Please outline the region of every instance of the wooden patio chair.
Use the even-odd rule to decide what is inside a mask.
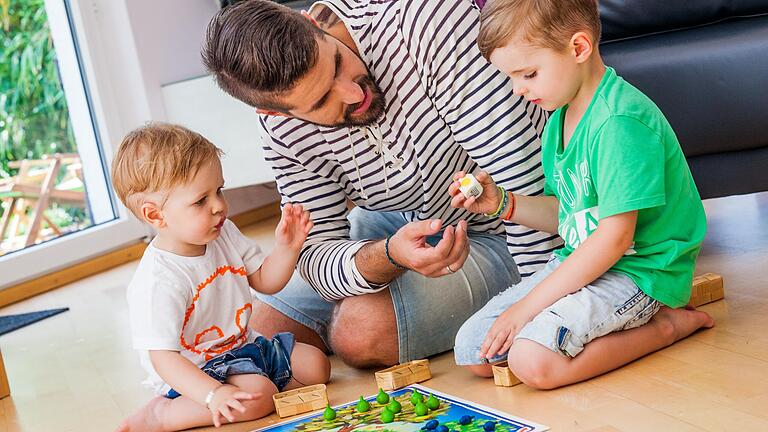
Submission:
[[[19,170],[17,175],[0,183],[0,197],[3,207],[3,215],[0,221],[0,243],[5,239],[6,233],[10,233],[9,237],[16,237],[21,225],[25,225],[27,229],[23,243],[24,248],[33,244],[40,238],[42,223],[46,223],[57,236],[61,234],[61,229],[44,214],[51,202],[82,206],[86,206],[86,198],[82,182],[82,176],[78,154],[54,154],[45,156],[41,159],[12,162],[10,166]],[[78,178],[80,186],[66,188],[57,186],[57,180],[64,167],[69,167],[65,178]],[[14,226],[10,230],[12,222]]]

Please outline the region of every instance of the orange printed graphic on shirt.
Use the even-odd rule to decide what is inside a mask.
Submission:
[[[187,307],[180,337],[180,342],[182,347],[189,351],[200,355],[204,357],[206,361],[220,354],[230,350],[239,344],[245,341],[247,331],[247,322],[241,324],[241,317],[246,311],[250,312],[252,307],[251,303],[247,303],[235,311],[235,324],[238,329],[238,334],[229,336],[223,341],[215,345],[203,350],[196,348],[209,333],[214,333],[217,338],[223,338],[225,335],[219,326],[213,325],[196,334],[193,339],[193,344],[187,341],[184,334],[187,325],[205,289],[210,286],[219,277],[230,273],[235,276],[247,277],[246,271],[244,267],[237,268],[230,266],[218,267],[215,272],[198,285],[196,292],[188,309]]]

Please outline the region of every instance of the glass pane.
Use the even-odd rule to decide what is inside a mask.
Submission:
[[[83,80],[77,60],[60,63],[57,49],[63,41],[53,38],[44,0],[0,0],[0,24],[3,28],[0,58],[0,199],[2,203],[0,226],[0,256],[94,226],[93,201],[96,197],[89,195],[84,171],[93,170],[93,162],[82,159],[79,144],[82,126],[74,123],[69,111],[90,112],[86,102],[75,107],[68,105],[69,99],[62,81],[62,76],[77,74],[80,91],[84,92]],[[95,137],[92,123],[87,115],[86,126],[91,137]],[[115,215],[113,210],[110,216],[96,218],[99,223],[114,219]],[[97,160],[96,169],[102,170],[101,160]],[[72,44],[71,33],[65,42]],[[108,195],[99,199],[112,200]],[[107,182],[101,175],[101,182]]]

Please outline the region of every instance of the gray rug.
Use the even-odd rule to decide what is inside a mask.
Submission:
[[[69,310],[69,308],[59,308],[57,309],[53,309],[14,315],[0,316],[0,335],[2,335],[44,319]]]

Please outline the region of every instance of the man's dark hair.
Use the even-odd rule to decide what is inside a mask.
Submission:
[[[315,65],[318,54],[317,39],[325,34],[296,11],[268,0],[243,0],[235,3],[220,10],[209,23],[202,52],[203,63],[214,76],[219,86],[230,95],[254,107],[286,112],[292,108],[280,103],[277,97],[280,93],[291,90],[301,78]]]

